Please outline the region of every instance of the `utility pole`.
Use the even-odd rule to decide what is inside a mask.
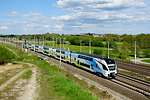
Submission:
[[[34,53],[35,51],[35,35],[34,37]]]
[[[90,37],[89,46],[89,54],[91,54],[91,39]]]
[[[60,39],[60,67],[61,65],[61,37]]]
[[[54,46],[54,35],[53,37],[53,48]]]
[[[43,47],[44,45],[44,36],[43,38]]]
[[[57,37],[56,39],[56,49],[57,47]]]
[[[109,57],[109,40],[108,42],[108,59]]]
[[[136,40],[135,42],[135,64],[136,62]]]
[[[23,50],[23,36],[22,38],[22,52]]]
[[[30,36],[30,42],[32,45],[32,40]]]
[[[80,40],[80,53],[82,50],[81,51],[82,47],[81,49],[82,46],[82,40]]]
[[[34,43],[37,44],[37,36],[36,39],[34,34],[34,36]],[[36,41],[36,42],[35,43],[35,41]]]
[[[16,41],[16,37],[15,40],[15,45],[17,45]]]
[[[63,50],[64,48],[64,37],[63,39]]]

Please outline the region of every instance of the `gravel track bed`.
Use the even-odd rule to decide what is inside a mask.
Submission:
[[[149,95],[150,97],[150,90],[149,85],[143,84],[142,84],[138,81],[134,81],[126,78],[124,77],[117,76],[115,80],[116,80],[122,83],[122,84],[126,84],[131,87],[135,89],[136,90],[143,92],[145,94]]]
[[[123,77],[130,80],[134,81],[147,86],[150,87],[150,82],[148,81],[146,81],[142,79],[137,78],[130,76],[120,73],[118,73],[117,76]]]

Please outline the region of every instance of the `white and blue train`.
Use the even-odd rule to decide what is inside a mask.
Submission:
[[[95,73],[99,75],[106,76],[104,77],[111,78],[115,78],[115,77],[117,74],[117,66],[113,59],[103,57],[95,55],[78,52],[75,52],[68,50],[61,49],[61,60],[67,63],[69,63],[85,69]],[[53,57],[59,59],[60,59],[60,49],[58,48],[54,48],[46,46],[30,44],[31,43],[23,43],[23,47],[26,48],[27,48],[34,51],[34,45],[35,47],[35,51],[41,53],[42,53],[51,57]]]

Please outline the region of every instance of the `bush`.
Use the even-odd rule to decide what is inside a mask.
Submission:
[[[104,52],[100,49],[94,49],[94,52],[93,53],[97,55],[102,55],[103,53]]]
[[[46,40],[51,41],[53,40],[50,36],[46,38]]]
[[[124,54],[120,52],[119,55],[120,56],[117,58],[124,59],[127,57],[124,55],[122,55]]]
[[[0,56],[1,54],[0,60],[0,64],[5,64],[12,61],[12,60],[16,58],[16,56],[11,52],[7,49],[3,47],[0,45]]]
[[[150,49],[147,49],[143,51],[143,54],[145,58],[150,58]]]

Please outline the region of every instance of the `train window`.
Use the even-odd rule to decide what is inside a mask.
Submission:
[[[65,54],[65,52],[63,51],[60,52],[63,54]]]
[[[96,66],[97,68],[97,63]]]
[[[85,60],[93,61],[93,58],[88,57],[80,55],[78,55],[78,58],[87,59]]]
[[[84,59],[84,56],[81,56],[82,59]]]
[[[79,58],[81,58],[79,54],[78,57]]]
[[[88,60],[88,57],[85,57],[86,60]]]
[[[108,66],[109,68],[109,70],[115,70],[115,66]]]
[[[56,50],[56,52],[60,53],[60,50]]]
[[[91,59],[90,57],[90,61],[93,61],[92,57]]]
[[[90,68],[90,65],[86,65],[86,67]]]
[[[106,66],[103,64],[102,65],[104,70],[108,70]]]
[[[91,69],[95,68],[94,67],[92,63],[91,65]]]

